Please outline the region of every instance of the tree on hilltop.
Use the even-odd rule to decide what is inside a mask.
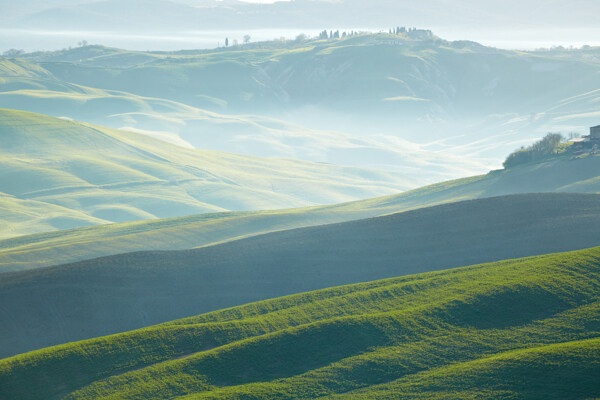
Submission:
[[[555,153],[558,146],[564,138],[560,133],[548,133],[545,137],[526,148],[522,147],[509,155],[503,163],[504,168],[506,169],[533,161],[545,158]]]

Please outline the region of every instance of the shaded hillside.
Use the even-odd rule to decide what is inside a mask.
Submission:
[[[555,192],[600,193],[600,156],[575,159],[564,157],[534,164],[524,165],[514,169],[491,172],[485,175],[445,182],[394,195],[329,206],[264,212],[207,214],[164,220],[141,221],[26,236],[0,241],[0,271],[13,271],[60,264],[120,253],[144,250],[179,250],[208,245],[263,233],[293,228],[360,219],[462,200],[529,192]]]
[[[0,353],[4,356],[60,343],[114,333],[252,301],[333,286],[497,260],[585,248],[599,244],[600,224],[600,195],[539,194],[500,197],[456,203],[364,220],[278,232],[194,250],[181,251],[131,253],[25,272],[4,274],[0,283],[0,324],[4,327],[0,334]]]
[[[0,221],[3,226],[0,237],[5,238],[22,234],[84,226],[103,223],[178,216],[216,211],[272,209],[334,203],[397,191],[406,188],[406,183],[395,174],[361,169],[283,159],[264,159],[227,153],[188,149],[132,132],[126,132],[19,111],[0,110]]]
[[[600,392],[600,255],[600,248],[514,260],[328,289],[245,305],[126,333],[44,349],[0,361],[0,397],[15,399],[175,399],[304,399],[338,395],[342,398],[489,399],[538,398],[583,399],[596,398]]]

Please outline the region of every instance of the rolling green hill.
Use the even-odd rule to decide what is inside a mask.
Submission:
[[[530,107],[536,102],[540,111],[568,97],[598,89],[597,69],[599,60],[594,57],[578,57],[584,50],[572,54],[545,52],[523,52],[500,50],[465,41],[449,42],[436,37],[416,40],[407,35],[362,34],[335,40],[318,40],[278,42],[266,42],[208,50],[161,53],[127,52],[95,46],[52,53],[35,53],[26,56],[61,80],[101,89],[120,90],[144,96],[166,98],[199,107],[215,107],[236,112],[266,111],[271,108],[284,109],[311,106],[337,111],[366,109],[379,115],[393,110],[401,114],[431,112],[440,117],[451,112],[457,116],[470,116],[476,113],[520,113],[524,106]],[[575,71],[580,75],[577,81],[562,79]],[[539,92],[541,88],[547,89],[543,95]],[[488,100],[482,105],[482,96]],[[551,79],[554,85],[547,86]]]
[[[226,307],[310,290],[490,261],[585,248],[599,244],[600,224],[600,196],[580,194],[536,194],[499,197],[454,203],[375,218],[271,233],[193,250],[130,253],[29,271],[3,274],[0,283],[0,356],[7,356],[37,348],[119,332]]]
[[[356,399],[391,398],[426,399],[591,399],[600,395],[600,248],[506,261],[321,290],[227,309],[125,333],[58,346],[0,360],[0,397],[4,399],[282,399],[340,398]]]
[[[0,110],[0,225],[0,237],[7,238],[23,234],[104,223],[179,216],[208,212],[290,208],[309,205],[332,203],[392,193],[410,185],[395,174],[286,159],[265,159],[211,151],[201,151],[180,147],[136,133],[126,132],[19,111]]]
[[[38,64],[27,60],[0,59],[0,107],[23,110],[147,134],[182,146],[260,156],[294,158],[310,161],[375,168],[398,172],[411,179],[412,187],[460,176],[473,175],[488,170],[487,164],[477,160],[468,161],[463,158],[424,149],[414,150],[414,145],[403,143],[391,144],[388,140],[329,130],[311,129],[276,118],[257,115],[233,115],[209,111],[164,98],[146,97],[117,90],[106,90],[84,86],[59,79]],[[130,52],[98,46],[87,46],[66,52],[51,53],[55,58],[69,63],[85,61],[102,70],[106,68],[133,68],[139,64],[129,65],[129,61],[146,56],[154,60],[178,63],[162,54]],[[212,99],[218,103],[223,101]]]
[[[407,35],[365,34],[333,40],[272,41],[210,50],[193,50],[168,53],[129,51],[94,45],[61,51],[26,54],[24,60],[0,59],[0,107],[16,108],[118,128],[124,127],[176,137],[199,148],[273,157],[285,157],[409,173],[420,185],[482,173],[499,166],[504,157],[518,145],[530,143],[550,131],[586,133],[588,127],[598,124],[597,102],[600,98],[599,61],[596,48],[567,51],[524,52],[500,50],[465,41],[451,42],[435,37],[419,41]],[[2,68],[2,64],[19,64],[20,69]]]
[[[494,171],[484,175],[441,183],[394,195],[329,206],[273,211],[207,214],[162,220],[149,220],[99,226],[25,236],[0,241],[0,271],[16,271],[66,263],[115,254],[145,250],[179,250],[209,245],[259,234],[299,227],[346,221],[377,216],[445,203],[510,194],[536,192],[555,192],[600,193],[600,156],[581,158],[561,157],[508,170]],[[36,212],[33,205],[29,204],[23,209],[30,213]],[[17,208],[11,204],[9,211],[15,215]]]

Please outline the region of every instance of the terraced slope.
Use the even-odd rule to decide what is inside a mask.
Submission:
[[[588,399],[600,396],[600,251],[600,247],[586,250],[506,261],[333,288],[245,305],[121,334],[48,348],[0,361],[0,397],[8,399],[257,399],[361,398],[454,399]]]
[[[394,195],[329,206],[264,212],[207,214],[163,220],[140,221],[31,235],[0,241],[0,271],[14,271],[73,262],[97,257],[142,250],[179,250],[208,245],[263,233],[299,227],[346,221],[383,215],[438,204],[478,198],[528,192],[563,192],[600,193],[600,156],[573,159],[564,157],[501,171],[494,171],[485,175],[445,182]],[[18,209],[11,205],[12,212]],[[29,210],[33,210],[33,205],[28,205]]]
[[[508,196],[455,203],[364,220],[278,232],[192,250],[130,253],[30,271],[4,274],[0,282],[0,355],[5,356],[52,345],[110,334],[249,302],[317,289],[484,262],[585,248],[600,244],[600,196],[577,194],[540,194]]]
[[[20,111],[0,110],[0,237],[7,238],[22,234],[107,223],[179,216],[208,212],[287,208],[319,204],[326,204],[393,193],[406,187],[402,179],[391,173],[284,159],[267,159],[210,151],[201,151],[180,147],[136,133],[119,131]]]

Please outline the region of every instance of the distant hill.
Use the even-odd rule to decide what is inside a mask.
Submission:
[[[205,50],[170,52],[127,51],[95,45],[22,55],[27,61],[0,58],[0,106],[71,118],[115,128],[127,127],[142,131],[167,132],[199,148],[273,157],[288,157],[407,173],[419,180],[419,185],[482,173],[500,166],[506,155],[520,145],[526,145],[550,131],[587,133],[587,127],[599,124],[596,106],[600,93],[598,48],[525,52],[501,50],[466,41],[449,41],[433,36],[417,37],[376,33],[325,40],[297,40],[262,42]],[[48,77],[25,77],[2,71],[1,63],[26,63],[47,73]]]
[[[388,214],[450,202],[520,193],[547,192],[600,193],[600,156],[590,156],[581,158],[560,157],[507,170],[494,171],[484,175],[444,182],[394,195],[328,206],[261,212],[247,212],[207,214],[160,220],[151,220],[91,227],[65,231],[58,231],[19,237],[0,241],[0,271],[13,271],[60,264],[120,253],[144,250],[179,250],[208,245],[254,235],[293,228],[354,220]],[[31,204],[22,210],[35,210]]]
[[[6,238],[29,233],[115,222],[179,216],[216,211],[274,209],[332,203],[393,193],[411,185],[395,174],[362,169],[284,159],[268,159],[211,151],[200,151],[173,145],[144,135],[116,130],[19,111],[0,110],[0,221],[3,225],[0,236]]]
[[[94,67],[99,77],[104,71],[116,71],[141,67],[146,64],[169,62],[176,66],[182,61],[190,59],[188,55],[174,56],[162,53],[134,52],[95,46],[87,46],[65,51],[43,53],[30,59],[0,59],[0,107],[23,110],[147,134],[180,145],[202,149],[225,151],[264,157],[294,158],[304,160],[387,170],[411,177],[414,187],[455,177],[480,173],[489,170],[485,163],[425,149],[416,150],[409,142],[390,143],[387,139],[343,132],[338,129],[314,129],[284,120],[286,113],[273,116],[257,115],[244,111],[243,115],[232,115],[229,106],[232,100],[204,93],[206,89],[186,89],[190,95],[188,104],[171,99],[172,89],[161,86],[157,92],[167,89],[157,97],[149,97],[118,90],[102,89],[72,83],[71,73],[62,70],[60,79],[32,59],[58,64],[68,69],[71,63]],[[197,81],[199,77],[182,75],[167,68],[156,76],[148,77],[157,86],[164,78],[171,82],[168,86],[172,88],[179,84],[179,79]],[[221,82],[222,87],[228,86],[229,82]],[[219,90],[220,96],[226,94],[223,90]],[[282,49],[273,48],[275,53]]]
[[[526,258],[327,289],[227,309],[112,336],[58,346],[0,360],[0,397],[8,399],[171,399],[287,399],[310,398],[361,399],[513,399],[592,399],[600,394],[600,248]]]
[[[333,113],[348,114],[354,124],[367,117],[368,123],[359,124],[361,129],[375,123],[378,128],[393,126],[399,120],[410,122],[404,134],[409,135],[408,128],[420,128],[411,115],[429,116],[434,124],[447,123],[450,128],[454,122],[476,126],[486,118],[499,119],[516,127],[520,118],[538,114],[536,123],[560,116],[557,109],[564,100],[573,107],[573,97],[589,95],[600,87],[596,72],[599,62],[594,49],[557,53],[551,51],[521,52],[496,49],[467,41],[450,42],[434,36],[427,38],[413,38],[409,35],[392,35],[381,33],[352,36],[339,39],[251,43],[247,45],[209,50],[160,53],[112,51],[95,47],[47,53],[35,53],[25,57],[38,62],[60,80],[97,88],[123,91],[143,96],[164,98],[215,111],[268,114],[299,111],[313,124]],[[563,79],[576,72],[580,78],[574,82]],[[376,119],[385,114],[391,121],[386,125]],[[359,116],[351,117],[355,111],[361,111]],[[465,70],[469,72],[468,79],[463,78]],[[545,96],[538,91],[546,89]]]
[[[499,197],[448,204],[370,219],[272,233],[194,250],[131,253],[24,272],[3,274],[0,283],[0,326],[0,355],[5,356],[52,345],[119,332],[248,302],[333,286],[497,260],[585,248],[599,244],[600,224],[600,195],[568,194],[536,194]]]

